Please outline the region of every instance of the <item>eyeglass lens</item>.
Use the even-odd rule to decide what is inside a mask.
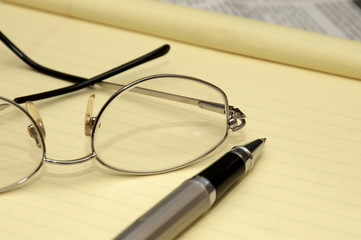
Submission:
[[[42,157],[44,153],[41,138],[37,129],[28,115],[18,107],[7,101],[0,99],[0,169],[0,189],[22,182],[35,173],[42,163]]]
[[[184,165],[202,156],[215,148],[218,144],[224,140],[227,131],[225,111],[225,96],[216,88],[205,83],[179,77],[160,77],[139,83],[134,87],[121,93],[109,103],[101,115],[95,128],[93,146],[98,157],[104,164],[116,169],[137,173],[164,171]],[[201,108],[201,102],[212,102],[221,105],[221,109],[216,112]],[[161,97],[153,97],[154,93],[160,95],[167,93]],[[181,96],[180,100],[174,100],[175,96]],[[148,94],[144,94],[141,89],[146,89]]]

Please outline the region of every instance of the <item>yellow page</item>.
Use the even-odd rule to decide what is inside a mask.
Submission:
[[[11,40],[31,57],[46,66],[85,77],[91,77],[137,57],[165,43],[172,45],[170,53],[163,57],[114,77],[110,81],[120,83],[126,83],[147,75],[162,73],[186,74],[206,80],[220,87],[227,93],[230,104],[238,107],[247,114],[247,126],[239,132],[231,134],[224,144],[202,162],[184,169],[161,175],[138,177],[120,176],[103,172],[93,162],[71,166],[44,165],[39,179],[27,186],[0,195],[0,239],[111,239],[182,182],[203,169],[235,145],[242,144],[260,137],[267,137],[267,143],[263,154],[250,173],[244,178],[210,211],[182,235],[178,239],[269,239],[273,240],[294,239],[361,239],[361,205],[361,140],[360,81],[209,49],[152,36],[88,22],[9,4],[0,3],[0,28]],[[89,139],[84,136],[84,114],[88,97],[91,93],[96,93],[95,113],[112,93],[100,87],[95,86],[74,93],[51,99],[36,102],[47,130],[46,147],[47,155],[60,159],[71,159],[83,156],[90,152]],[[69,83],[38,73],[26,66],[4,46],[0,44],[0,95],[11,98],[69,85]]]
[[[93,0],[35,0],[31,1],[17,0],[5,0],[7,1],[79,18],[102,23],[131,30],[176,40],[220,50],[268,60],[314,70],[360,79],[361,73],[360,63],[361,59],[361,42],[353,41],[305,31],[238,17],[225,15],[153,0],[105,0],[101,1]]]

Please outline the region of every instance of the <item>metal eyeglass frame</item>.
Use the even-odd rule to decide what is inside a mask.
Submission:
[[[228,130],[236,131],[244,127],[246,123],[245,116],[239,109],[229,105],[226,94],[218,87],[206,81],[192,77],[182,75],[170,74],[160,74],[142,78],[125,85],[113,83],[105,82],[98,83],[103,80],[99,78],[82,81],[90,85],[97,83],[105,87],[117,88],[119,90],[111,96],[103,106],[96,117],[92,116],[92,104],[94,100],[93,96],[90,97],[87,108],[85,122],[85,131],[86,135],[91,136],[91,153],[83,157],[71,160],[59,160],[51,159],[46,157],[45,137],[45,132],[40,115],[34,105],[27,100],[34,96],[20,98],[27,102],[28,111],[23,108],[16,102],[0,96],[1,99],[10,104],[15,106],[19,109],[31,120],[32,124],[28,128],[35,128],[36,130],[29,133],[31,137],[35,139],[37,143],[43,147],[43,156],[38,168],[28,176],[10,186],[0,189],[0,192],[10,190],[21,185],[38,172],[44,162],[59,164],[70,164],[81,163],[96,158],[101,165],[125,175],[146,175],[164,173],[185,167],[198,161],[211,152],[224,142],[228,134]],[[146,172],[132,172],[114,168],[98,158],[94,148],[94,136],[97,124],[102,114],[110,102],[125,91],[133,91],[140,94],[144,94],[150,96],[184,103],[194,105],[200,108],[226,115],[226,124],[227,128],[223,137],[217,144],[202,155],[188,162],[178,166],[158,171]],[[143,82],[151,80],[155,78],[164,78],[167,77],[181,78],[202,83],[215,89],[224,97],[224,104],[197,99],[138,87],[136,86]],[[6,108],[7,103],[0,105],[0,111]],[[35,100],[39,100],[39,96],[35,96]],[[44,94],[40,100],[46,96]],[[74,85],[80,85],[78,83]]]
[[[42,121],[34,105],[28,101],[28,111],[15,102],[6,98],[0,96],[1,100],[9,103],[0,104],[0,111],[10,106],[10,104],[15,106],[23,112],[32,122],[28,127],[30,137],[34,138],[37,145],[43,149],[42,160],[38,167],[30,175],[25,177],[16,183],[0,190],[0,192],[10,190],[17,187],[25,182],[37,173],[40,169],[44,162],[56,164],[73,164],[85,162],[94,158],[104,167],[114,170],[123,175],[145,175],[158,174],[173,171],[188,166],[197,162],[214,150],[225,141],[228,135],[228,130],[236,131],[245,126],[245,115],[237,108],[229,106],[226,94],[216,86],[203,80],[187,76],[171,74],[160,74],[142,78],[125,85],[110,97],[102,107],[97,116],[92,116],[92,104],[94,95],[91,96],[87,108],[85,122],[85,134],[91,137],[91,152],[83,157],[70,160],[57,160],[46,157],[45,134],[45,130],[43,127]],[[177,166],[157,171],[152,171],[148,172],[144,171],[137,172],[124,170],[113,167],[98,157],[94,148],[94,137],[97,130],[96,126],[104,111],[113,100],[126,91],[132,91],[136,93],[159,98],[193,105],[203,109],[226,115],[226,130],[224,135],[219,142],[202,155],[187,162]],[[158,78],[170,78],[181,78],[202,83],[215,89],[221,94],[224,100],[224,104],[197,99],[148,89],[136,86],[143,82]],[[110,84],[105,84],[113,87],[118,85]],[[32,130],[34,128],[37,130]]]

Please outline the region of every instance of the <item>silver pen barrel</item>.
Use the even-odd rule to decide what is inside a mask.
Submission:
[[[235,147],[215,162],[192,178],[186,181],[150,210],[114,239],[119,240],[147,240],[162,239],[169,240],[174,238],[182,232],[198,218],[203,214],[208,211],[213,204],[220,199],[222,195],[230,189],[245,173],[251,169],[255,160],[260,154],[266,140],[265,138],[261,138],[244,145]]]
[[[119,240],[148,240],[153,239],[166,240],[173,239],[182,232],[193,222],[203,214],[211,207],[215,200],[215,192],[213,187],[208,180],[200,176],[197,176],[188,180],[183,183],[160,202],[142,216],[114,239]]]

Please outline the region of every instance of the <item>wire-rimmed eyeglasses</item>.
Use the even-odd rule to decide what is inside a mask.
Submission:
[[[69,160],[61,160],[51,159],[46,156],[45,137],[45,129],[39,113],[31,102],[27,102],[27,111],[16,102],[0,96],[0,135],[8,137],[0,139],[0,191],[10,190],[22,184],[36,174],[45,162],[60,164],[70,164],[84,162],[94,158],[103,166],[126,175],[147,175],[167,172],[187,166],[198,161],[215,149],[226,139],[229,129],[236,131],[245,126],[245,115],[237,108],[229,106],[226,94],[218,87],[203,80],[188,76],[172,74],[161,74],[141,78],[126,85],[104,82],[98,83],[105,87],[114,87],[118,89],[106,102],[97,115],[93,115],[94,94],[89,99],[85,119],[85,135],[90,136],[91,153],[81,158]]]

